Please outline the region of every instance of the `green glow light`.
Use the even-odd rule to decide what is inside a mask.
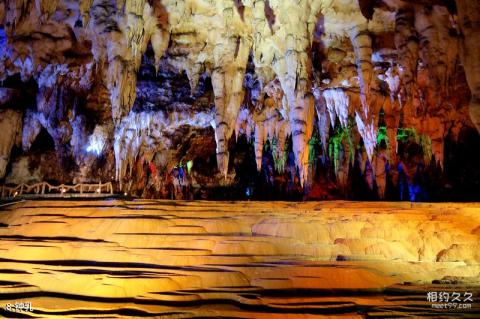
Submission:
[[[193,166],[193,160],[191,160],[187,162],[187,165],[186,163],[188,173],[190,174],[191,170]]]

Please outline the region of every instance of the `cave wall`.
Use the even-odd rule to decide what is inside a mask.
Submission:
[[[192,198],[318,199],[324,198],[427,200],[478,200],[480,187],[478,120],[479,4],[467,1],[408,1],[304,0],[300,1],[112,0],[53,1],[5,0],[0,5],[0,180],[14,184],[45,180],[58,183],[113,181],[117,191],[145,197]]]

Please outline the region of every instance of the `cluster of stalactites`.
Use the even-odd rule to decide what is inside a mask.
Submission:
[[[403,126],[415,129],[418,135],[424,135],[425,139],[431,141],[432,155],[440,165],[443,166],[443,147],[444,139],[448,133],[444,119],[455,119],[455,114],[446,115],[455,111],[448,105],[448,97],[454,93],[449,90],[454,84],[453,79],[458,58],[457,39],[454,35],[456,26],[454,18],[448,11],[446,7],[437,5],[431,6],[408,4],[402,4],[395,8],[395,43],[398,54],[398,67],[392,66],[386,73],[384,79],[390,88],[391,96],[391,107],[385,110],[386,119],[389,138],[393,134],[392,129],[398,129],[399,121],[394,114],[399,110],[403,111],[404,119]],[[431,160],[428,154],[425,159],[427,163]],[[469,70],[465,68],[467,75]]]
[[[78,4],[83,27],[92,41],[92,53],[99,70],[105,70],[104,78],[110,94],[115,135],[115,152],[117,157],[117,178],[122,179],[126,172],[124,163],[129,163],[132,154],[138,154],[138,139],[131,138],[124,131],[125,123],[137,123],[138,114],[132,114],[131,109],[136,97],[136,73],[148,44],[152,43],[157,67],[171,40],[170,62],[186,72],[194,93],[201,73],[210,73],[215,97],[215,115],[210,123],[215,131],[217,162],[220,173],[226,176],[228,172],[228,142],[234,131],[238,134],[244,132],[255,139],[257,166],[260,170],[264,142],[269,141],[276,146],[275,156],[281,169],[284,165],[285,139],[291,134],[293,151],[301,182],[308,180],[310,145],[316,112],[321,141],[326,151],[331,126],[335,127],[337,117],[342,128],[348,127],[352,118],[363,141],[366,157],[373,169],[380,171],[379,157],[394,161],[397,148],[395,135],[400,124],[400,112],[408,122],[403,127],[414,127],[419,134],[429,136],[432,146],[432,153],[439,162],[443,163],[443,141],[446,126],[434,112],[418,112],[427,108],[438,109],[447,94],[457,53],[449,29],[450,17],[443,6],[404,5],[395,8],[395,42],[398,57],[387,71],[377,77],[372,58],[372,38],[368,23],[360,14],[357,2],[348,2],[354,12],[354,22],[346,21],[350,16],[339,14],[331,19],[343,19],[342,23],[349,26],[339,37],[349,37],[353,51],[358,86],[332,87],[326,85],[312,88],[312,70],[311,51],[312,37],[320,11],[325,14],[334,3],[315,0],[293,1],[218,1],[214,2],[196,1],[94,0],[81,0]],[[52,16],[60,5],[59,1],[45,1],[7,0],[6,18],[12,29],[31,9],[44,19]],[[247,63],[251,55],[255,66],[255,74],[260,84],[259,98],[254,101],[256,109],[240,108],[245,95],[244,81]],[[390,143],[387,152],[379,154],[377,145],[379,114],[383,108]],[[464,53],[463,57],[470,86],[475,84],[478,65],[472,56]],[[478,52],[478,43],[472,43],[471,25],[462,20],[461,27],[464,34],[469,35],[464,42],[464,51]],[[473,21],[479,21],[473,12],[479,7],[461,2],[459,13]],[[28,57],[17,63],[18,67],[32,73],[35,69]],[[379,80],[386,83],[390,92],[390,99],[382,97],[377,87]],[[474,92],[472,102],[474,113],[476,109],[478,92]],[[52,73],[64,75],[63,68],[59,67]],[[91,140],[94,145],[100,144],[104,137]],[[142,118],[149,126],[154,124],[150,118]],[[48,101],[41,101],[40,109],[46,107]],[[52,85],[39,85],[41,90]],[[325,16],[327,26],[329,22],[330,16]],[[343,149],[351,148],[349,142]]]
[[[142,55],[146,50],[149,43],[151,43],[155,54],[155,60],[157,64],[167,48],[169,40],[169,34],[159,21],[161,13],[157,7],[144,0],[128,0],[124,2],[116,3],[108,0],[81,1],[82,17],[90,22],[88,26],[93,36],[93,46],[92,50],[97,63],[102,64],[107,64],[106,82],[110,92],[112,109],[112,119],[117,126],[124,117],[128,115],[135,101],[137,72],[140,66]]]
[[[275,168],[280,172],[284,172],[287,155],[286,152],[286,141],[291,133],[290,123],[282,116],[281,111],[275,103],[275,100],[269,97],[265,101],[261,109],[250,110],[245,107],[241,110],[236,122],[236,130],[237,134],[245,134],[248,140],[253,140],[257,170],[260,171],[262,167],[263,152],[265,143],[269,142],[272,148],[272,153],[275,163]]]
[[[133,169],[138,158],[143,158],[149,162],[156,153],[171,148],[171,141],[167,136],[173,134],[177,128],[186,125],[197,128],[205,128],[209,126],[213,114],[203,112],[197,113],[175,111],[169,114],[162,112],[131,112],[128,116],[124,117],[119,125],[115,128],[114,139],[114,149],[116,164],[116,179],[120,181],[121,189],[123,185],[124,176],[131,176]],[[95,131],[89,139],[95,139]]]
[[[109,89],[112,108],[112,118],[116,124],[130,112],[136,97],[136,73],[140,65],[142,56],[150,42],[154,50],[157,65],[168,46],[169,40],[169,33],[163,19],[163,8],[160,2],[150,2],[143,0],[82,0],[77,2],[79,19],[72,18],[75,9],[58,0],[38,0],[34,1],[20,0],[7,0],[4,4],[4,16],[7,34],[12,37],[19,30],[22,34],[28,32],[29,28],[36,28],[35,24],[45,25],[45,29],[39,32],[53,31],[48,29],[60,24],[67,24],[74,31],[76,38],[81,39],[88,38],[92,43],[92,52],[96,65],[96,70],[103,72],[97,76],[103,77],[106,85]],[[18,53],[12,50],[12,62],[21,69],[22,79],[26,79],[45,66],[35,64],[43,62],[34,57],[26,56],[24,50]],[[53,37],[68,36],[59,31]],[[78,20],[82,22],[79,30]],[[34,50],[32,55],[39,54]],[[55,12],[60,12],[56,18]],[[17,53],[21,58],[16,58]]]

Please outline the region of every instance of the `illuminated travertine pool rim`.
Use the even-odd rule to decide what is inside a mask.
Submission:
[[[394,315],[399,314],[417,316],[428,311],[457,315],[456,311],[432,309],[426,297],[430,290],[471,291],[477,299],[480,283],[480,204],[431,204],[352,202],[198,202],[137,200],[133,201],[101,200],[95,201],[29,201],[1,208],[0,217],[0,270],[0,298],[6,301],[27,300],[32,302],[36,317],[79,315],[84,311],[97,315],[110,313],[117,317],[140,316],[158,317],[174,311],[181,318],[198,316],[269,317],[290,313],[293,317],[303,314],[334,314],[351,317]],[[478,302],[462,313],[474,316],[479,313]]]

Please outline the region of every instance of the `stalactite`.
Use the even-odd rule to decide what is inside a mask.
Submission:
[[[423,122],[423,132],[424,134],[422,143],[424,155],[426,156],[426,163],[428,164],[432,156],[434,156],[437,163],[443,168],[444,162],[444,140],[446,136],[446,132],[445,125],[440,117],[436,116],[429,116],[426,121]]]
[[[265,120],[264,124],[265,136],[266,140],[270,141],[271,142],[275,136],[276,126],[276,124],[278,120],[278,111],[276,110],[274,102],[272,98],[268,98],[264,100],[265,116]]]
[[[247,130],[248,122],[251,117],[251,115],[249,111],[246,107],[242,107],[237,117],[235,128],[236,141],[238,141],[239,136],[243,134],[247,135],[247,139],[251,138],[250,137],[250,132],[247,133]]]
[[[376,114],[370,110],[370,90],[373,73],[373,68],[371,59],[372,53],[372,41],[368,31],[364,25],[359,25],[350,30],[350,36],[354,49],[358,75],[359,76],[361,108],[355,110],[355,117],[358,130],[363,139],[367,154],[370,160],[373,158],[374,151],[376,144],[377,135],[375,121]]]
[[[480,32],[480,5],[477,1],[461,0],[456,0],[459,20],[459,25],[462,35],[461,42],[461,56],[467,79],[472,95],[469,109],[471,120],[480,133],[480,42],[477,37]]]
[[[308,142],[312,136],[314,119],[314,99],[312,93],[299,93],[303,95],[297,101],[295,108],[290,108],[290,124],[292,132],[293,149],[299,170],[300,174],[300,180],[302,185],[310,177],[308,173],[309,169],[309,155],[310,151]]]
[[[29,0],[7,0],[9,1],[4,1],[5,5],[5,23],[7,34],[12,35],[15,29],[20,23],[29,13],[30,7],[35,4]]]
[[[414,26],[415,20],[415,12],[413,7],[408,6],[397,9],[395,17],[395,43],[398,53],[399,63],[401,66],[401,76],[403,89],[402,91],[404,100],[405,99],[410,101],[412,89],[416,81],[417,63],[419,56],[419,42],[417,33]]]
[[[361,103],[365,117],[369,117],[369,100],[370,90],[373,73],[373,67],[371,59],[372,55],[372,41],[366,25],[360,25],[354,27],[350,32],[350,36],[355,53],[356,65],[359,79]]]
[[[215,115],[210,119],[215,131],[217,162],[220,173],[228,176],[228,143],[233,132],[254,138],[257,169],[261,168],[265,142],[270,142],[277,172],[285,169],[287,144],[291,137],[295,166],[288,169],[299,173],[300,182],[307,186],[313,171],[311,164],[316,162],[315,143],[319,137],[325,153],[331,151],[339,185],[346,186],[352,153],[357,152],[361,135],[365,148],[362,169],[369,168],[368,179],[376,181],[380,197],[384,192],[384,171],[379,163],[386,160],[395,166],[399,125],[415,129],[422,138],[426,164],[432,156],[443,166],[444,139],[453,125],[457,135],[464,119],[461,98],[449,96],[448,88],[464,88],[452,80],[461,81],[456,69],[455,19],[440,2],[430,5],[392,0],[373,4],[369,22],[362,16],[357,1],[342,2],[310,0],[298,1],[209,1],[81,0],[75,3],[58,0],[8,0],[0,3],[0,19],[5,31],[0,28],[0,79],[10,81],[19,74],[22,81],[36,80],[38,87],[36,121],[30,113],[25,116],[24,147],[29,148],[42,126],[52,134],[56,147],[72,147],[76,163],[86,164],[77,158],[103,154],[114,140],[118,179],[122,179],[141,162],[140,156],[151,156],[145,145],[152,144],[154,149],[167,138],[150,135],[148,127],[162,122],[181,123],[173,112],[171,121],[159,114],[141,115],[143,109],[170,107],[158,102],[143,104],[141,82],[155,74],[141,63],[152,64],[162,79],[167,73],[177,73],[179,80],[186,73],[190,87],[191,109],[195,112],[212,104],[208,80],[210,75],[214,92]],[[476,89],[479,50],[476,38],[479,6],[466,1],[457,0],[463,63],[473,95],[471,111],[474,122],[478,127],[480,93]],[[348,129],[350,137],[339,140],[330,135],[330,125],[334,126],[338,116],[340,124],[337,129]],[[83,109],[100,117],[88,126],[82,123]],[[381,130],[388,140],[377,133],[382,108],[386,127]],[[73,106],[66,105],[64,101],[69,93],[77,95]],[[167,83],[170,94],[179,94],[174,84]],[[317,110],[318,136],[312,134]],[[110,100],[93,96],[108,91]],[[70,141],[72,126],[79,138]],[[386,151],[381,146],[381,139],[388,141]],[[208,96],[204,100],[196,97],[206,91]],[[145,53],[150,43],[154,55]],[[76,73],[71,71],[78,66],[85,69]],[[332,150],[328,146],[331,141],[335,146]],[[87,105],[82,102],[86,95]]]
[[[355,152],[354,145],[351,134],[351,127],[337,127],[333,136],[330,137],[328,152],[330,159],[333,163],[335,174],[337,178],[337,182],[340,182],[341,188],[345,190],[346,183],[348,179],[349,169],[350,165],[353,161]]]
[[[130,111],[136,97],[136,78],[135,67],[131,61],[126,61],[121,56],[117,56],[112,59],[109,64],[107,78],[108,88],[110,92],[110,96],[112,107],[112,117],[115,124],[118,124]]]
[[[263,123],[259,122],[255,125],[254,145],[255,157],[256,162],[257,170],[260,171],[262,165],[263,153],[263,149],[266,138]]]
[[[120,183],[122,189],[124,177],[127,176],[127,169],[132,170],[137,158],[149,154],[151,156],[164,148],[169,147],[170,140],[165,136],[164,132],[172,133],[175,129],[184,125],[189,125],[193,127],[204,128],[210,126],[212,115],[204,112],[195,114],[176,111],[176,112],[167,115],[162,112],[143,112],[139,113],[131,112],[127,117],[123,118],[120,124],[115,128],[114,143],[114,148],[116,165],[116,178]],[[104,128],[99,128],[99,134],[104,136]],[[93,141],[99,140],[94,137]]]
[[[450,23],[449,14],[445,7],[436,6],[428,7],[418,8],[415,11],[415,26],[419,35],[420,51],[420,56],[424,64],[428,70],[433,84],[430,89],[436,92],[433,95],[435,101],[431,101],[437,104],[431,107],[437,107],[447,95],[447,88],[449,81],[449,76],[453,71],[457,54],[456,46],[456,42],[449,32],[451,28],[449,28]]]
[[[59,2],[59,0],[35,0],[37,8],[37,10],[47,17],[47,18],[55,12]]]
[[[385,81],[388,85],[390,94],[390,96],[392,103],[398,98],[400,99],[398,95],[400,90],[400,75],[398,71],[397,67],[393,66],[389,67],[385,73]]]
[[[376,145],[377,134],[375,126],[373,120],[367,121],[369,120],[364,120],[358,111],[356,111],[355,118],[358,130],[363,139],[365,148],[369,159],[373,157]]]
[[[28,151],[36,138],[40,132],[42,128],[42,126],[39,118],[39,114],[28,110],[25,115],[23,121],[22,144],[22,148],[24,151]]]
[[[140,64],[141,56],[144,51],[145,38],[147,35],[145,28],[144,10],[149,10],[145,8],[145,0],[126,0],[125,8],[125,12],[127,20],[126,25],[127,25],[126,30],[127,45],[131,52],[135,67],[137,71]]]
[[[276,122],[275,133],[276,137],[273,142],[274,144],[273,157],[275,161],[275,167],[278,172],[283,173],[285,169],[286,159],[287,161],[286,140],[288,135],[290,135],[290,125],[287,121],[282,118]]]
[[[263,55],[263,59],[258,59],[266,64],[270,62],[265,57],[271,57],[272,67],[280,82],[285,95],[288,107],[285,115],[290,123],[295,161],[300,173],[300,181],[302,185],[309,178],[308,173],[309,142],[313,129],[314,107],[314,100],[311,90],[312,71],[310,58],[307,53],[310,49],[315,23],[312,23],[320,9],[320,4],[312,1],[304,1],[294,4],[290,1],[271,3],[277,20],[282,21],[272,38],[274,44],[277,49],[272,53]],[[264,32],[268,35],[268,30],[264,28]],[[279,37],[280,33],[284,37]]]
[[[0,179],[4,179],[6,172],[6,168],[9,161],[12,148],[15,144],[15,143],[20,144],[21,139],[22,125],[22,113],[9,109],[0,110],[0,131],[2,132],[0,135]]]
[[[319,89],[317,87],[314,91],[316,112],[318,120],[318,127],[321,143],[325,155],[327,153],[328,141],[329,137],[330,125],[330,119],[327,104]]]
[[[230,38],[227,44],[220,43],[215,47],[214,54],[216,56],[217,64],[212,74],[212,84],[214,89],[216,113],[214,129],[217,146],[217,164],[220,172],[226,177],[228,170],[228,161],[229,157],[228,148],[228,142],[233,133],[237,116],[243,99],[243,80],[250,47],[250,40],[245,38],[243,39]]]
[[[386,101],[384,109],[384,117],[386,125],[386,134],[388,138],[388,144],[389,154],[388,158],[395,163],[396,155],[398,151],[397,132],[400,124],[400,117],[401,113],[400,106],[400,102],[397,100],[389,100],[391,101]]]
[[[80,0],[79,2],[79,6],[80,12],[82,19],[82,23],[84,27],[87,26],[90,21],[90,10],[92,6],[93,2],[93,0]]]
[[[323,95],[326,103],[326,106],[329,112],[330,116],[330,120],[333,126],[335,125],[336,117],[338,116],[340,123],[343,127],[347,127],[348,125],[349,108],[350,104],[349,98],[347,94],[343,89],[339,88],[333,89],[327,89],[323,91]]]
[[[85,150],[92,153],[96,154],[97,156],[103,153],[107,145],[108,140],[110,135],[110,128],[107,126],[97,125],[94,130],[92,134],[92,135],[89,136],[88,143]]]
[[[354,152],[351,148],[352,146],[349,141],[344,139],[341,144],[342,146],[339,156],[339,162],[337,165],[336,176],[338,185],[341,190],[345,193],[348,186],[348,180],[350,168],[351,158],[351,152]]]

